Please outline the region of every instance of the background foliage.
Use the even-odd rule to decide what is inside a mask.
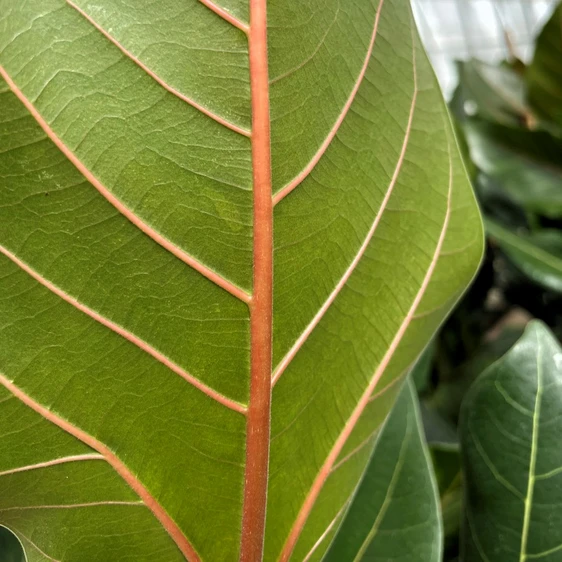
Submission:
[[[465,154],[465,160],[485,218],[487,241],[485,260],[474,283],[413,372],[419,392],[426,433],[439,485],[445,536],[444,561],[507,562],[538,558],[551,561],[562,560],[555,522],[560,520],[555,493],[561,430],[556,426],[562,370],[559,341],[562,336],[562,49],[562,9],[559,5],[538,37],[534,58],[528,66],[513,58],[495,66],[475,60],[458,63],[459,81],[450,105]],[[532,324],[524,331],[531,319],[539,319],[542,324]]]

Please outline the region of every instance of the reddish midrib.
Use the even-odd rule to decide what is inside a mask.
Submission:
[[[247,413],[246,464],[240,560],[244,562],[259,562],[262,558],[265,526],[269,455],[272,354],[272,275],[273,268],[272,241],[273,206],[271,176],[269,96],[268,73],[266,0],[250,0],[249,62],[252,105],[252,148],[254,215],[253,223],[254,233],[254,245],[253,296],[250,304],[251,356],[250,396]]]
[[[254,208],[254,291],[250,304],[251,348],[251,368],[250,395],[247,418],[246,464],[240,562],[258,562],[262,560],[265,529],[270,437],[270,416],[272,381],[272,309],[273,259],[273,211],[274,199],[272,194],[269,97],[266,0],[250,0],[249,55],[252,108],[252,152]],[[381,0],[377,13],[374,29],[364,67],[342,114],[342,121],[363,77],[371,53],[382,4]],[[325,142],[326,147],[336,133],[339,122]],[[321,156],[320,152],[310,166],[314,166]]]

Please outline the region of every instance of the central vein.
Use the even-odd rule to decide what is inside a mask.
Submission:
[[[253,295],[250,303],[251,361],[250,395],[247,420],[246,464],[240,561],[245,562],[257,562],[262,559],[265,525],[269,459],[272,352],[273,216],[271,173],[270,127],[267,40],[266,0],[250,0],[249,56],[252,120],[253,208]]]

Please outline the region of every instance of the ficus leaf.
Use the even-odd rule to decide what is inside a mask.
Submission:
[[[536,321],[529,324],[524,335],[507,354],[483,373],[472,387],[463,404],[460,426],[462,460],[466,477],[464,560],[478,562],[517,562],[535,560],[555,561],[559,559],[562,535],[560,525],[560,479],[561,451],[559,443],[562,402],[561,370],[562,350],[559,343],[544,325]]]
[[[0,559],[4,562],[26,562],[22,545],[16,536],[10,531],[6,527],[0,526]]]
[[[441,562],[443,529],[439,507],[439,495],[427,446],[425,442],[415,387],[412,381],[408,379],[376,441],[372,456],[359,487],[350,503],[338,533],[323,562],[368,561]],[[321,559],[311,556],[309,560]],[[317,547],[318,552],[321,547],[321,542]]]
[[[486,230],[518,267],[522,271],[530,278],[544,287],[562,293],[562,235],[557,229],[544,229],[532,234],[517,233],[513,232],[494,221],[487,219],[486,224]]]
[[[553,122],[539,116],[526,101],[527,84],[520,75],[507,65],[492,66],[476,61],[458,63],[459,82],[451,102],[451,108],[463,133],[472,162],[480,171],[478,182],[488,193],[483,202],[493,193],[500,193],[523,207],[525,211],[555,218],[562,214],[562,169],[560,165],[562,146],[553,129]]]
[[[503,126],[490,124],[478,119],[469,119],[462,125],[470,150],[470,155],[474,163],[482,172],[482,183],[495,185],[514,202],[527,211],[556,219],[562,216],[562,169],[559,158],[562,153],[562,147],[544,132],[513,131]]]
[[[558,5],[545,25],[537,39],[533,60],[527,71],[528,88],[530,101],[548,118],[557,126],[558,136],[562,125],[562,112],[561,108],[562,94],[562,72],[559,62],[562,52],[562,6]]]
[[[205,560],[218,561],[296,560],[309,550],[355,489],[371,452],[372,440],[392,405],[400,376],[408,370],[474,275],[482,250],[482,226],[438,87],[416,33],[407,0],[281,2],[265,5],[265,0],[225,0],[220,6],[209,0],[67,0],[0,0],[0,497],[0,522],[16,532],[33,560],[76,562]]]
[[[526,101],[526,92],[523,77],[514,70],[506,65],[491,65],[478,60],[460,61],[456,64],[459,76],[459,82],[451,102],[451,108],[459,119],[475,117],[506,126],[517,128],[525,126],[536,126],[537,120]]]

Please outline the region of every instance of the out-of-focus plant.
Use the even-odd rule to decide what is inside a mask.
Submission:
[[[552,523],[558,517],[555,493],[558,471],[556,430],[545,422],[562,408],[562,398],[557,390],[562,371],[559,341],[562,332],[562,5],[558,7],[537,37],[534,59],[527,66],[515,58],[494,66],[477,60],[457,63],[459,81],[450,104],[465,161],[483,212],[487,235],[486,259],[474,283],[416,367],[414,376],[420,397],[422,414],[439,487],[445,535],[445,560],[468,562],[514,562],[541,557],[550,560],[561,560],[562,550],[556,550],[557,532]],[[534,318],[542,320],[524,328]]]

